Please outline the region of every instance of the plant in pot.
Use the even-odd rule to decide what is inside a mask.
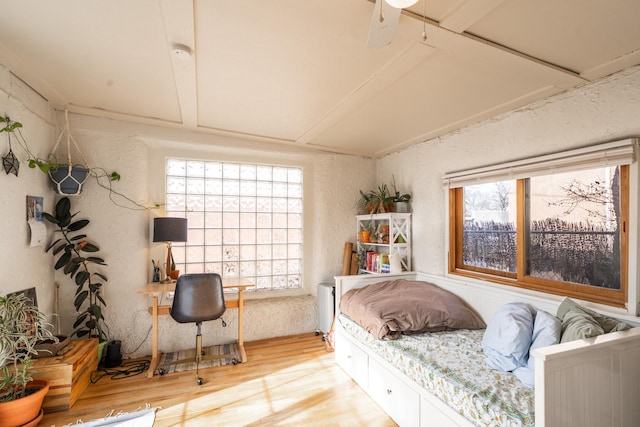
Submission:
[[[55,155],[51,154],[45,159],[36,156],[30,149],[20,130],[23,126],[20,122],[12,121],[8,116],[0,117],[0,127],[0,132],[6,132],[10,135],[14,135],[16,140],[28,156],[28,166],[32,169],[36,168],[48,175],[52,182],[55,193],[69,195],[77,195],[81,193],[83,185],[88,178],[93,178],[98,185],[108,191],[110,200],[118,206],[133,209],[151,209],[159,206],[148,207],[139,203],[122,193],[117,191],[113,187],[113,182],[121,180],[121,175],[115,171],[109,172],[101,167],[89,167],[83,164],[75,164],[71,161],[70,150],[70,143],[72,139],[77,150],[77,145],[69,133],[67,112],[65,111],[66,123],[65,127],[69,154],[67,160],[63,162],[57,160]],[[13,161],[18,164],[13,169],[17,175],[19,164],[17,158]],[[60,137],[53,150],[55,152],[57,145],[60,141]],[[62,137],[64,131],[59,135]]]
[[[367,213],[372,214],[389,212],[393,211],[393,196],[391,195],[387,185],[383,183],[379,185],[376,189],[369,190],[364,192],[360,189],[360,194],[361,196],[356,203],[356,207],[360,213]]]
[[[63,197],[57,203],[53,214],[43,213],[44,218],[58,228],[54,231],[61,236],[56,239],[47,247],[46,252],[52,251],[55,256],[59,256],[54,267],[57,271],[62,269],[63,273],[73,279],[76,286],[74,304],[77,314],[76,320],[73,325],[74,331],[72,335],[79,337],[93,337],[98,338],[102,349],[108,340],[108,327],[105,322],[104,309],[107,305],[102,296],[103,283],[108,280],[106,276],[100,272],[94,269],[98,266],[106,266],[104,259],[94,255],[101,249],[95,244],[90,242],[85,234],[81,231],[91,222],[87,219],[74,219],[78,213],[71,213],[71,204],[68,197]]]
[[[409,213],[409,203],[411,200],[411,194],[407,193],[403,194],[399,191],[397,189],[395,181],[395,177],[393,177],[393,201],[395,204],[395,208],[396,212],[401,213]]]
[[[35,348],[38,342],[44,340],[56,340],[43,314],[32,304],[30,299],[23,294],[17,293],[0,298],[0,425],[9,427],[27,425],[36,425],[38,420],[42,415],[41,406],[50,384],[44,380],[33,380],[32,358],[37,352]]]

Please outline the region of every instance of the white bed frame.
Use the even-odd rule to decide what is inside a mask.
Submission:
[[[640,327],[597,337],[537,349],[532,352],[535,359],[535,409],[536,427],[627,427],[640,426]],[[380,357],[353,339],[336,322],[335,341],[336,361],[379,405],[400,426],[472,427],[473,424]],[[359,288],[381,281],[400,278],[428,281],[457,294],[478,312],[487,323],[499,307],[506,302],[521,301],[554,314],[562,298],[548,298],[536,295],[469,284],[449,278],[411,272],[398,275],[361,275],[336,277],[336,310],[339,310],[340,297],[350,289]]]

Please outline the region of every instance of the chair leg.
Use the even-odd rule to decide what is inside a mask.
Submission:
[[[199,375],[199,364],[202,359],[202,343],[201,326],[201,322],[197,322],[196,349],[196,381],[198,385],[202,385],[204,383],[203,379]]]

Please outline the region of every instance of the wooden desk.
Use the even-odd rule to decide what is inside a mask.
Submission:
[[[148,284],[141,290],[137,293],[151,296],[152,302],[149,312],[152,316],[152,357],[148,373],[148,378],[152,378],[159,362],[158,339],[158,316],[161,315],[169,314],[171,306],[167,305],[160,306],[158,303],[159,296],[164,293],[175,291],[176,283],[163,283],[153,282]],[[243,343],[243,311],[245,303],[243,293],[246,289],[255,285],[245,278],[223,278],[223,288],[238,288],[238,300],[229,300],[225,299],[226,308],[238,308],[238,348],[241,358],[240,363],[246,362],[247,358]]]

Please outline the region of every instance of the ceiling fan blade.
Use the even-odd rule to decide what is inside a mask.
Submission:
[[[401,12],[401,9],[391,7],[383,0],[376,0],[370,26],[367,44],[367,48],[380,48],[388,45],[393,41]]]

